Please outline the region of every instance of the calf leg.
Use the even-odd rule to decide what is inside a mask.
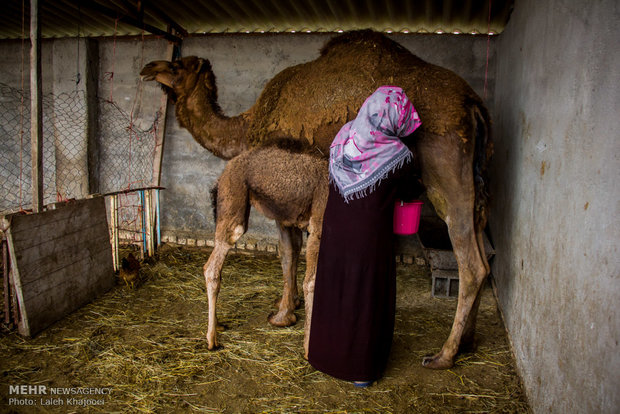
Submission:
[[[208,322],[207,337],[208,349],[212,350],[218,347],[217,334],[217,325],[216,304],[221,282],[221,270],[228,251],[234,246],[223,241],[216,240],[214,249],[203,268],[206,284],[208,304]]]
[[[285,226],[278,222],[278,226],[280,235],[279,245],[281,262],[283,274],[283,293],[278,305],[279,309],[277,313],[271,314],[268,319],[271,324],[275,326],[289,326],[295,323],[297,318],[293,311],[299,306],[300,302],[298,294],[296,274],[299,256],[302,244],[302,231],[295,227]]]
[[[214,249],[203,268],[206,285],[208,302],[208,324],[207,335],[208,349],[213,350],[218,346],[217,335],[217,323],[216,304],[221,282],[221,272],[227,253],[247,230],[250,206],[247,189],[235,168],[235,159],[228,163],[218,182],[217,193],[217,213]]]
[[[314,291],[319,250],[322,228],[322,211],[324,207],[323,205],[320,210],[320,216],[311,221],[308,229],[309,233],[306,249],[306,272],[303,285],[304,294],[305,310],[304,343],[304,357],[308,360],[309,341],[311,329],[311,325],[313,304]]]

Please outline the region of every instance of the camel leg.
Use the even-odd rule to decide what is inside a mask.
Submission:
[[[474,345],[474,337],[479,304],[480,306],[481,289],[480,289],[468,317],[464,330],[459,349],[459,351],[464,351],[473,349]],[[485,266],[485,271],[487,275],[490,273],[490,267],[487,260],[483,242],[482,231],[477,231],[476,235],[478,247]]]
[[[308,360],[309,341],[310,335],[314,293],[315,283],[319,250],[322,228],[322,211],[319,218],[311,220],[308,230],[309,234],[306,247],[306,272],[303,284],[305,308],[304,345],[304,357]]]
[[[302,231],[295,227],[285,226],[278,222],[278,227],[280,235],[279,245],[281,262],[283,274],[283,293],[278,305],[279,309],[277,313],[271,314],[268,319],[271,324],[275,326],[288,326],[292,325],[296,322],[297,318],[293,311],[298,307],[300,303],[298,294],[296,273],[299,256],[302,244]]]
[[[459,276],[459,293],[456,312],[450,334],[439,353],[431,357],[424,358],[423,366],[433,369],[446,369],[452,366],[462,340],[469,341],[473,340],[476,316],[479,303],[477,298],[482,284],[488,274],[488,264],[485,257],[481,234],[474,224],[474,215],[475,193],[473,163],[474,139],[464,140],[457,134],[442,136],[431,134],[423,134],[418,141],[416,147],[420,156],[423,180],[427,188],[427,194],[439,216],[446,222],[458,266]],[[484,228],[484,223],[479,223],[478,229]]]
[[[484,256],[479,249],[475,231],[473,227],[473,209],[469,207],[469,203],[461,203],[457,200],[452,200],[452,203],[448,202],[446,220],[458,265],[459,271],[459,293],[456,313],[450,334],[439,353],[433,356],[424,359],[423,366],[433,369],[445,369],[453,366],[454,357],[457,353],[462,339],[467,336],[470,341],[473,337],[473,329],[475,325],[475,316],[479,302],[478,295],[483,282],[488,274]],[[466,334],[466,325],[469,329]]]

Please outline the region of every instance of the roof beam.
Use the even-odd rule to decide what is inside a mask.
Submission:
[[[172,42],[179,43],[183,40],[179,37],[153,26],[140,21],[130,16],[126,15],[126,13],[118,10],[114,10],[100,4],[92,0],[80,0],[79,4],[83,7],[89,8],[114,19],[117,19],[122,22],[147,31],[155,35],[161,36]]]
[[[156,17],[171,27],[178,33],[185,37],[189,36],[187,30],[180,25],[167,15],[167,14],[157,7],[155,2],[148,0],[142,0],[143,7],[151,13]]]

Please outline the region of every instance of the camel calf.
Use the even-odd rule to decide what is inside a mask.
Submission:
[[[274,145],[254,148],[242,153],[228,162],[216,185],[214,201],[216,209],[215,247],[204,267],[209,309],[207,337],[209,350],[218,347],[216,306],[221,280],[221,270],[227,253],[247,230],[250,206],[254,207],[267,217],[276,220],[280,233],[280,246],[284,283],[284,289],[278,312],[268,317],[271,324],[278,326],[287,326],[297,322],[293,311],[298,303],[296,279],[296,269],[302,242],[302,230],[308,230],[306,253],[306,271],[304,287],[306,318],[304,348],[307,353],[316,269],[322,226],[322,220],[329,192],[328,173],[328,160],[317,154],[312,154],[297,141],[280,141]]]

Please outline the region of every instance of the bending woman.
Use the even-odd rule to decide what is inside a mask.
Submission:
[[[413,154],[399,138],[408,136],[421,125],[418,114],[401,88],[392,86],[381,86],[363,104],[355,120],[345,124],[335,138],[330,149],[330,190],[323,221],[322,235],[317,267],[308,358],[314,368],[340,379],[354,381],[359,386],[367,386],[382,375],[387,363],[393,337],[396,293],[393,217],[394,204],[402,189],[419,196],[420,186],[416,180],[411,181]]]

